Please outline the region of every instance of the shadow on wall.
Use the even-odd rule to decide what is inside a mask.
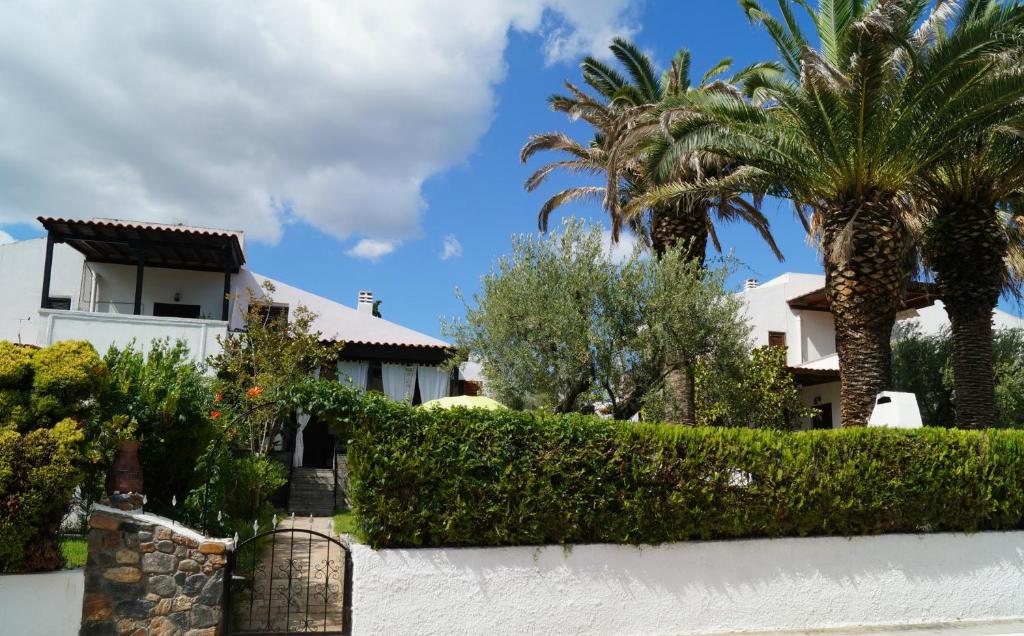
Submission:
[[[1024,613],[1024,532],[974,534],[892,535],[850,538],[815,538],[682,543],[642,547],[602,545],[373,551],[364,546],[354,546],[355,625],[377,634],[413,624],[423,633],[450,625],[446,633],[461,633],[670,634],[933,623],[951,621],[1020,618]]]

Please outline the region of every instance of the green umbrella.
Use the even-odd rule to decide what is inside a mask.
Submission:
[[[429,401],[421,405],[423,408],[436,408],[449,409],[457,407],[470,408],[480,408],[493,410],[505,408],[502,404],[490,398],[483,396],[462,396],[445,397]]]

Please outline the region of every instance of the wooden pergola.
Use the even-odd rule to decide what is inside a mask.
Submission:
[[[238,234],[234,233],[181,226],[129,222],[114,220],[83,220],[52,217],[37,217],[47,232],[47,239],[41,300],[41,308],[49,309],[53,246],[57,243],[64,243],[84,255],[88,262],[119,264],[136,266],[136,275],[133,313],[140,316],[142,305],[141,301],[145,267],[151,267],[224,273],[224,295],[222,305],[222,320],[228,320],[231,275],[237,273],[245,260]]]
[[[937,286],[933,283],[918,281],[909,282],[901,295],[901,303],[899,309],[903,311],[922,308],[932,305],[938,298]],[[831,312],[826,295],[826,291],[823,287],[816,290],[788,300],[787,304],[793,309],[814,311]]]

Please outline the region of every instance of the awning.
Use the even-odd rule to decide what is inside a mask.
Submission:
[[[53,217],[37,217],[56,243],[65,243],[81,253],[91,262],[137,265],[140,253],[144,255],[145,266],[204,271],[237,273],[245,260],[239,233],[193,227],[124,221],[109,219],[72,219]]]
[[[933,283],[918,281],[910,282],[903,292],[899,309],[901,311],[924,308],[933,304],[938,298],[937,286]],[[826,297],[826,292],[824,287],[791,299],[786,302],[793,309],[829,312],[830,310]]]

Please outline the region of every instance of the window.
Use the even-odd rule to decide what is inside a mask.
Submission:
[[[174,303],[162,303],[156,302],[153,308],[153,316],[164,317],[193,318],[200,318],[201,307],[197,305]]]
[[[50,296],[47,300],[46,308],[61,310],[71,310],[71,297],[62,297]]]
[[[283,322],[287,324],[289,312],[289,305],[281,305],[257,304],[250,307],[250,310],[256,313],[265,324],[270,324]]]
[[[786,333],[784,332],[769,331],[768,336],[768,346],[777,346],[786,347]]]

